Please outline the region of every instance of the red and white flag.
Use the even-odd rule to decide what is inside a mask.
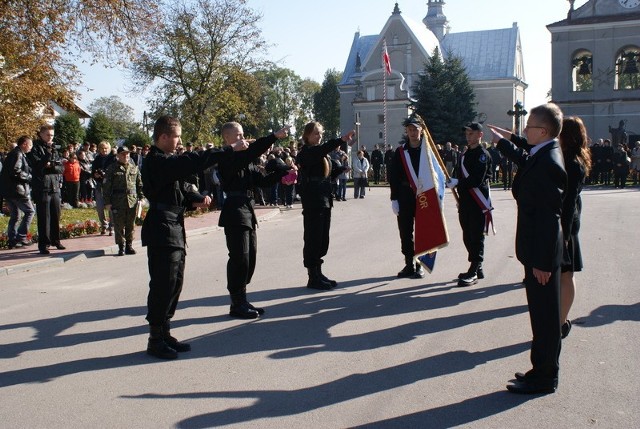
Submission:
[[[391,76],[391,69],[390,58],[387,49],[386,40],[387,39],[383,40],[383,48],[382,59],[386,74]]]
[[[408,152],[401,149],[401,160],[410,183],[416,194],[416,203],[414,243],[415,259],[423,264],[430,273],[433,268],[436,250],[448,246],[449,238],[443,211],[446,176],[423,133],[418,174],[414,170]]]

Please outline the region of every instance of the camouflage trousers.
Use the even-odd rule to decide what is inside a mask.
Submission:
[[[112,206],[112,223],[115,234],[115,243],[119,245],[130,244],[133,242],[134,234],[136,211],[136,207],[130,208],[126,206],[122,207],[116,207]]]

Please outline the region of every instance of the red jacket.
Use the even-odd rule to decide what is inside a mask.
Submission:
[[[64,168],[63,177],[65,182],[80,182],[80,176],[81,168],[79,162],[76,160],[72,161],[69,161],[64,164]]]

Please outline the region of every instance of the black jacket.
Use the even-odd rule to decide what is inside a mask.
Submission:
[[[218,168],[221,184],[226,197],[219,219],[219,226],[223,227],[234,226],[242,226],[250,228],[254,228],[257,223],[257,219],[254,210],[254,200],[252,194],[253,188],[269,186],[275,183],[286,174],[286,170],[277,169],[270,172],[265,176],[254,163],[256,159],[268,149],[278,139],[272,134],[259,139],[249,145],[247,150],[231,153],[225,153]]]
[[[308,209],[331,208],[333,205],[333,199],[331,183],[331,175],[336,176],[346,169],[346,167],[338,166],[333,166],[328,154],[343,144],[343,139],[337,138],[322,144],[311,146],[305,144],[300,151],[297,157],[297,162],[299,166],[298,187],[301,198],[303,209]]]
[[[6,198],[11,199],[30,198],[31,168],[28,163],[26,155],[22,151],[19,146],[8,153],[3,163],[0,175],[0,194]]]
[[[62,164],[62,159],[53,145],[48,146],[40,139],[34,141],[32,150],[27,154],[27,158],[32,169],[32,185],[34,198],[44,193],[60,193],[60,176],[64,171],[64,167]]]
[[[489,188],[488,181],[491,177],[492,165],[492,158],[488,151],[484,149],[481,145],[471,149],[467,149],[467,151],[458,158],[458,162],[456,166],[455,173],[458,182],[459,202],[461,207],[470,204],[476,205],[477,204],[469,191],[472,188],[478,188],[486,198],[489,196]],[[462,169],[462,164],[470,175],[465,178]]]
[[[190,152],[179,156],[171,154],[166,154],[153,145],[143,164],[142,170],[143,192],[150,204],[149,208],[142,227],[141,236],[143,246],[161,246],[179,248],[185,248],[184,211],[192,209],[192,202],[200,202],[205,198],[191,186],[185,186],[184,181],[201,171],[221,161],[223,154],[233,150],[227,147],[224,151],[214,149],[210,149],[201,153]]]

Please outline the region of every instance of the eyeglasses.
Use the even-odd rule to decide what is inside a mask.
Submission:
[[[546,130],[546,127],[538,126],[528,125],[528,123],[525,127],[525,129],[529,129],[534,128],[542,129]]]

